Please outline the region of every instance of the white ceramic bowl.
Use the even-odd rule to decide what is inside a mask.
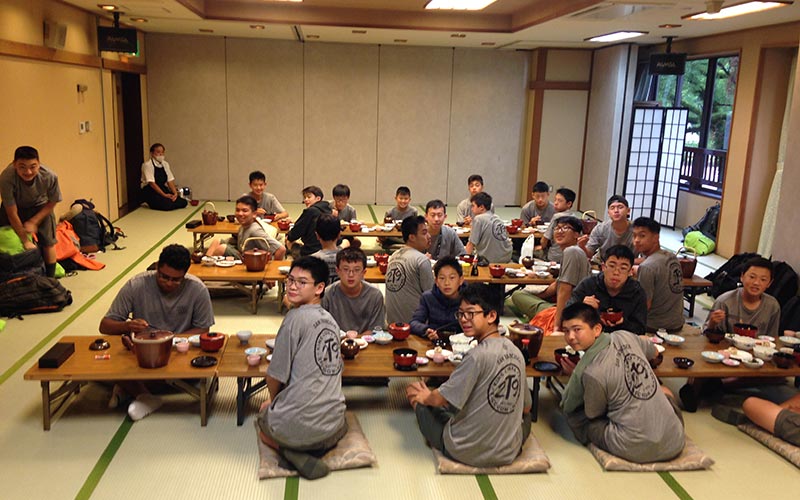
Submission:
[[[685,342],[685,338],[681,336],[673,334],[669,334],[664,339],[667,344],[675,346],[679,346]]]
[[[755,339],[747,337],[739,336],[735,336],[733,340],[734,345],[739,349],[744,350],[750,350],[754,348],[755,344]]]
[[[377,332],[372,335],[376,343],[380,345],[386,345],[392,342],[393,338],[392,335],[386,332]]]
[[[725,358],[722,354],[714,351],[701,351],[701,357],[706,361],[710,363],[718,363],[722,362]]]
[[[268,352],[265,348],[257,347],[251,347],[246,349],[245,349],[244,353],[248,356],[254,355],[263,356]]]
[[[752,369],[756,369],[760,368],[764,365],[764,361],[762,359],[756,358],[755,359],[748,361],[743,361],[743,364],[747,367]]]
[[[770,361],[776,351],[776,349],[770,347],[764,346],[755,346],[753,349],[753,353],[756,358],[766,361]]]
[[[783,336],[779,337],[779,339],[783,344],[790,347],[794,347],[796,345],[800,344],[800,338],[788,336]]]
[[[288,274],[290,271],[291,266],[280,266],[279,265],[278,270],[281,274]]]

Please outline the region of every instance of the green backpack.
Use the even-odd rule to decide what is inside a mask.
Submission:
[[[692,248],[696,251],[698,255],[707,255],[712,253],[715,249],[715,241],[699,231],[692,231],[687,233],[684,240],[684,246]]]

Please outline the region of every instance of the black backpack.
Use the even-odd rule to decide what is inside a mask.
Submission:
[[[800,297],[795,296],[790,299],[787,302],[781,309],[780,332],[787,330],[791,330],[796,331],[800,330]]]
[[[71,293],[62,286],[57,279],[33,274],[21,274],[0,283],[0,316],[17,317],[27,314],[54,312],[60,311],[66,306],[72,303]]]
[[[737,288],[741,274],[744,270],[745,263],[754,257],[759,257],[760,255],[756,253],[743,253],[732,256],[722,267],[704,277],[713,283],[709,290],[708,294],[715,298],[726,292]]]
[[[21,273],[45,275],[45,269],[44,262],[39,248],[24,251],[18,254],[12,255],[6,253],[0,252],[0,280],[5,280]]]
[[[126,237],[121,229],[114,227],[112,223],[104,216],[95,210],[95,205],[90,201],[83,199],[77,199],[72,205],[78,204],[83,207],[81,212],[73,216],[70,221],[74,229],[80,240],[81,251],[85,253],[104,251],[107,246],[112,245],[114,250],[118,250],[124,248],[118,246],[116,242],[121,237]]]
[[[790,265],[785,262],[773,262],[772,278],[773,276],[772,284],[765,292],[778,300],[779,304],[783,307],[798,293],[798,275]]]
[[[706,236],[715,241],[717,235],[720,211],[721,209],[720,203],[716,203],[716,204],[708,208],[705,213],[698,222],[683,229],[682,233],[684,237],[691,231],[701,231]]]

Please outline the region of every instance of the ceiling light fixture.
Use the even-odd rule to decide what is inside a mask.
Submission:
[[[481,10],[497,0],[430,0],[425,6],[425,10]]]
[[[682,19],[699,20],[711,20],[724,19],[759,12],[789,5],[792,5],[793,1],[751,1],[726,7],[722,7],[722,2],[709,0],[706,4],[708,10],[705,12],[690,14],[682,17]]]
[[[679,28],[683,25],[679,24],[663,24],[658,26],[658,27],[664,29],[674,29]]]
[[[113,11],[117,9],[117,7],[116,5],[108,4],[98,4],[98,8],[99,7],[104,10],[109,11]]]
[[[584,41],[595,42],[611,42],[623,40],[637,37],[642,36],[648,34],[648,32],[634,31],[619,31],[615,32],[584,39]]]
[[[264,30],[265,28],[265,26],[263,25],[250,25],[251,30],[252,29],[259,30]]]

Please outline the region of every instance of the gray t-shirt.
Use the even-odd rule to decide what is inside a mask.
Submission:
[[[574,287],[591,274],[591,267],[585,253],[576,245],[565,248],[557,283],[568,283]]]
[[[663,250],[658,250],[643,261],[638,268],[637,277],[651,303],[647,317],[647,329],[655,329],[664,328],[672,331],[681,329],[684,323],[683,314],[683,297],[682,274],[680,264],[673,253]]]
[[[345,400],[341,387],[341,378],[343,363],[340,354],[339,327],[331,315],[318,304],[307,304],[288,312],[277,334],[273,355],[267,370],[268,375],[282,383],[284,387],[272,401],[269,412],[270,433],[280,441],[296,447],[308,446],[321,442],[330,437],[342,427],[345,417]]]
[[[656,356],[655,349],[650,341],[626,331],[616,331],[611,337],[611,344],[597,355],[583,373],[584,397],[584,411],[588,419],[608,419],[602,434],[602,442],[611,453],[641,462],[653,462],[674,458],[684,447],[684,431],[682,423],[669,401],[659,387],[659,382],[647,360]]]
[[[443,225],[439,234],[435,236],[431,235],[431,244],[428,251],[432,259],[436,260],[447,256],[456,257],[465,253],[465,249],[463,244],[454,229],[448,226]]]
[[[403,212],[396,206],[385,212],[385,216],[390,216],[394,220],[403,220],[411,216],[416,216],[418,213],[416,207],[409,205]]]
[[[360,332],[371,330],[376,326],[385,327],[386,312],[383,295],[378,288],[362,280],[362,291],[357,297],[348,297],[341,289],[341,282],[337,282],[328,286],[325,290],[322,300],[322,307],[331,313],[341,329],[346,331],[353,330]]]
[[[215,323],[210,296],[206,287],[197,277],[187,274],[180,287],[175,291],[165,296],[158,287],[156,271],[147,271],[132,278],[121,288],[104,317],[123,322],[129,318],[146,320],[152,327],[179,333],[195,328],[209,328]]]
[[[520,217],[525,224],[529,224],[532,218],[539,216],[541,219],[540,223],[546,223],[551,221],[555,213],[554,205],[549,201],[544,209],[540,210],[533,200],[527,203],[522,207]]]
[[[625,245],[633,251],[633,231],[632,224],[629,222],[625,231],[621,234],[617,234],[613,229],[611,219],[608,219],[594,228],[590,235],[589,240],[586,246],[593,254],[599,250],[602,258],[603,253],[612,246],[619,245]]]
[[[357,216],[355,208],[348,204],[343,209],[338,211],[338,215],[337,216],[340,221],[345,221],[349,222],[353,220],[357,220]],[[332,207],[333,207],[333,202],[330,202]]]
[[[548,239],[551,243],[547,256],[548,260],[560,263],[562,259],[563,252],[559,245],[555,243],[553,234],[555,227],[557,224],[557,219],[567,216],[572,216],[580,219],[582,216],[582,212],[575,210],[566,210],[568,211],[554,213],[549,226],[545,232],[544,237]]]
[[[722,309],[726,314],[725,322],[721,325],[725,332],[733,332],[733,324],[738,323],[745,323],[757,326],[759,335],[767,335],[775,337],[780,336],[779,329],[781,310],[778,301],[770,295],[763,293],[761,302],[758,308],[751,310],[745,307],[742,300],[742,289],[738,288],[724,293],[717,298],[712,306],[711,311]],[[707,319],[704,329],[709,324]]]
[[[267,234],[259,222],[255,221],[247,226],[241,225],[236,235],[232,236],[228,241],[228,245],[234,247],[240,254],[245,250],[256,248],[269,251],[271,254],[281,248],[281,244],[276,240]],[[245,242],[250,238],[264,238],[266,241],[259,239],[250,240],[245,246]]]
[[[58,202],[62,200],[57,175],[41,164],[39,172],[31,185],[26,184],[17,174],[14,165],[10,164],[0,174],[0,196],[3,206],[9,207],[15,205],[23,209],[39,207],[51,202]]]
[[[469,240],[475,247],[477,254],[487,258],[490,263],[506,263],[511,261],[512,245],[504,223],[498,216],[492,213],[487,212],[473,217]]]
[[[471,204],[471,197],[463,200],[457,205],[456,213],[457,217],[457,222],[463,222],[467,216],[474,218],[475,216],[472,211]],[[493,202],[489,210],[490,213],[495,213],[495,208]]]
[[[331,284],[339,280],[336,270],[336,256],[340,248],[334,250],[330,250],[322,249],[310,255],[310,256],[318,258],[324,261],[328,265],[329,271],[329,275],[328,279],[327,284]]]
[[[284,208],[278,200],[273,194],[266,192],[262,192],[261,200],[258,200],[253,192],[248,193],[248,195],[256,198],[258,203],[258,207],[264,210],[268,214],[276,214],[282,212],[286,212]]]
[[[386,302],[387,323],[401,322],[406,323],[410,321],[423,293],[433,288],[434,280],[432,269],[429,259],[419,251],[405,245],[389,257],[387,271],[385,277],[386,291],[385,304]]]
[[[508,338],[486,338],[465,355],[461,364],[457,365],[448,380],[440,386],[439,392],[450,404],[460,410],[445,426],[443,437],[445,448],[452,457],[463,463],[480,467],[507,465],[515,459],[522,446],[522,422],[523,408],[531,406],[531,398],[526,381],[524,360],[518,348]]]

